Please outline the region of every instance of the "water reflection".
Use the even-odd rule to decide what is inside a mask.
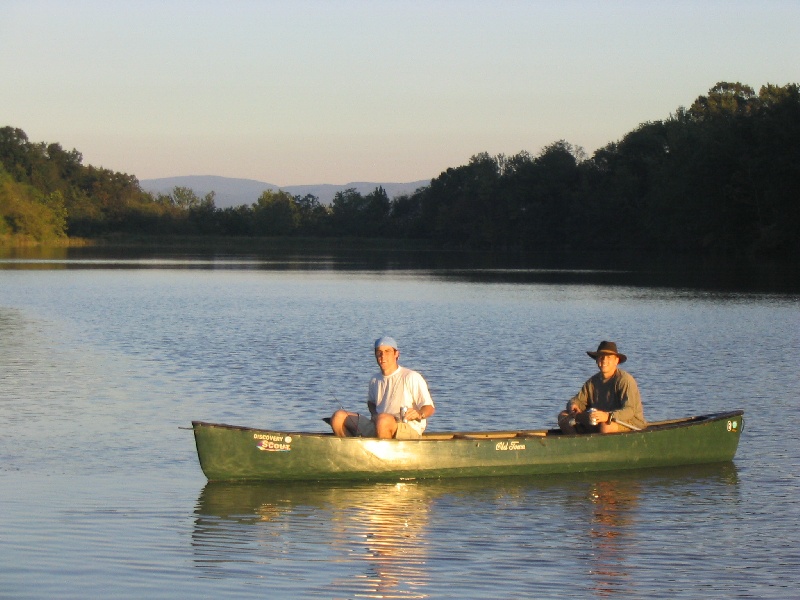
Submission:
[[[595,563],[591,571],[595,593],[599,596],[610,596],[618,589],[627,589],[630,584],[631,575],[628,565],[629,533],[635,525],[635,511],[641,492],[639,481],[631,481],[625,486],[620,486],[617,482],[605,480],[593,483],[590,488],[588,498],[590,510],[590,520],[589,533],[592,546],[592,555]]]
[[[647,497],[660,488],[669,488],[679,495],[687,488],[697,490],[705,488],[710,496],[724,497],[722,491],[727,488],[736,495],[738,477],[735,465],[731,462],[727,463],[658,469],[643,474],[635,471],[604,474],[588,482],[588,487],[582,503],[583,511],[578,510],[587,524],[589,551],[586,572],[578,575],[587,579],[587,586],[595,597],[629,596],[637,587],[633,574],[637,571],[643,558],[639,551],[639,540],[643,530],[647,531],[648,519],[652,519],[651,524],[671,520],[669,503],[664,514],[643,516],[644,509],[640,506],[642,497]],[[696,497],[693,502],[702,502],[704,498]]]
[[[419,485],[399,483],[386,494],[371,494],[368,500],[359,506],[357,515],[345,516],[342,529],[334,525],[341,537],[341,548],[352,546],[354,533],[358,553],[363,555],[366,567],[365,576],[361,585],[363,594],[372,597],[427,597],[413,591],[426,588],[428,573],[426,569],[427,557],[427,545],[424,540],[429,511],[429,499]],[[363,538],[363,549],[359,547]]]
[[[436,565],[463,569],[473,586],[477,577],[489,588],[495,584],[529,589],[524,581],[554,582],[554,569],[563,569],[557,547],[551,547],[552,538],[564,536],[564,526],[581,529],[582,548],[571,570],[575,580],[562,582],[601,597],[628,595],[642,585],[633,576],[642,569],[641,536],[654,523],[670,519],[673,502],[667,501],[655,511],[643,499],[680,496],[688,489],[699,495],[693,501],[704,502],[703,495],[725,497],[724,489],[736,489],[737,475],[732,463],[671,469],[542,478],[532,482],[519,478],[497,478],[348,485],[312,484],[207,484],[199,496],[192,539],[195,566],[208,578],[248,577],[280,581],[287,576],[314,597],[424,598],[437,595]],[[471,595],[476,590],[453,581],[450,592]]]
[[[332,240],[232,240],[225,242],[217,241],[204,246],[196,243],[166,245],[0,248],[0,270],[59,269],[164,269],[303,271],[406,271],[415,275],[475,283],[570,284],[694,289],[712,291],[796,294],[800,289],[800,273],[793,262],[767,261],[689,256],[658,256],[620,253],[616,255],[573,254],[556,252],[518,253],[452,251],[424,249],[374,247],[366,243],[352,242],[345,244]]]
[[[224,577],[232,562],[243,564],[249,563],[282,568],[286,558],[297,553],[308,557],[307,545],[322,542],[340,560],[355,566],[348,576],[331,581],[320,581],[318,585],[348,591],[360,597],[401,598],[423,598],[427,579],[427,545],[425,533],[431,500],[445,488],[412,482],[341,487],[311,484],[273,485],[208,483],[198,499],[193,539],[196,565],[211,576]]]

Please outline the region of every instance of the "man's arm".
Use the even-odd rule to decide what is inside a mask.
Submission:
[[[411,420],[421,420],[429,418],[435,413],[435,408],[432,404],[428,404],[421,407],[408,409],[411,414],[409,418],[407,413],[407,417]]]
[[[621,408],[613,411],[614,418],[629,423],[635,423],[640,420],[639,415],[642,415],[642,406],[640,394],[635,380],[631,375],[627,374],[627,376],[621,379],[619,392],[620,394],[620,402]]]
[[[584,384],[578,394],[568,401],[566,408],[568,412],[573,413],[582,412],[586,410],[591,393],[591,380],[587,380]]]
[[[408,420],[422,420],[431,417],[435,412],[435,407],[425,380],[423,376],[417,372],[413,372],[410,379],[410,390],[413,400],[413,405],[409,410],[411,414],[407,414]]]

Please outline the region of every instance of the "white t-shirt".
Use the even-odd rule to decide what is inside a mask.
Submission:
[[[373,402],[376,406],[377,413],[387,413],[399,417],[401,407],[420,409],[426,405],[434,406],[425,379],[417,372],[407,368],[401,366],[391,375],[385,376],[381,373],[376,374],[369,383],[368,402]],[[408,425],[421,434],[425,429],[427,423],[425,419],[418,421],[409,421]]]

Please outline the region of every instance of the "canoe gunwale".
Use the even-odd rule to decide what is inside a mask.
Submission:
[[[609,434],[602,434],[598,433],[565,435],[558,429],[480,431],[427,432],[420,438],[416,440],[380,440],[387,442],[403,442],[416,441],[425,442],[459,440],[484,440],[543,437],[552,436],[573,437],[577,436],[584,437],[598,435],[643,435],[651,432],[679,428],[709,422],[742,416],[745,411],[739,409],[731,411],[680,418],[649,423],[647,427],[641,430],[620,432]],[[242,426],[202,421],[192,421],[192,430],[201,427],[214,427],[242,431],[265,432],[279,432],[283,434],[294,436],[330,438],[334,437],[332,432],[304,432]],[[345,440],[362,440],[371,438],[339,438]]]

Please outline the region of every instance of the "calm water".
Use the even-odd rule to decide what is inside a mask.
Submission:
[[[800,338],[800,289],[773,274],[690,272],[681,286],[676,275],[635,270],[473,267],[427,261],[417,270],[409,260],[368,261],[302,257],[282,260],[178,255],[110,257],[0,256],[0,598],[212,598],[556,598],[560,597],[685,598],[796,598],[800,596],[800,447],[797,435]],[[425,374],[438,408],[431,430],[546,427],[595,367],[585,353],[603,339],[617,340],[641,389],[647,418],[653,420],[741,408],[747,412],[744,434],[734,463],[693,468],[529,480],[511,479],[358,485],[208,485],[199,468],[189,427],[191,419],[302,430],[324,430],[322,420],[340,405],[360,410],[374,366],[369,343],[385,332],[401,343],[401,363]]]

